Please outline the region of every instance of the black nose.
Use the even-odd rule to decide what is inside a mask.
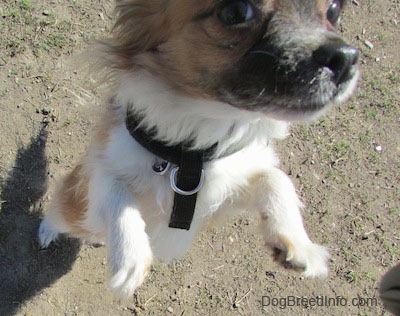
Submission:
[[[334,39],[336,40],[331,40],[321,45],[318,49],[313,52],[313,59],[321,66],[329,68],[333,74],[333,79],[337,85],[338,85],[351,79],[352,73],[352,67],[358,62],[359,54],[357,49],[344,43],[341,39]]]

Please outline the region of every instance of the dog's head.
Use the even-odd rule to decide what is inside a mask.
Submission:
[[[121,0],[117,0],[117,17],[114,42],[110,45],[112,52],[118,56],[117,68],[143,68],[160,77],[178,90],[198,97],[221,101],[241,109],[260,112],[281,119],[297,119],[317,113],[329,105],[341,102],[351,94],[358,76],[357,63],[359,52],[334,33],[345,0]]]

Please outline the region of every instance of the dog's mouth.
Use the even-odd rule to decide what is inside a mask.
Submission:
[[[239,69],[226,75],[224,82],[219,92],[220,96],[227,102],[236,107],[253,111],[258,111],[279,119],[292,120],[307,118],[322,111],[329,106],[342,102],[350,96],[356,85],[358,74],[357,64],[359,56],[358,50],[344,42],[340,37],[333,36],[311,52],[300,47],[286,50],[282,53],[268,41],[264,44],[253,47],[248,53]]]

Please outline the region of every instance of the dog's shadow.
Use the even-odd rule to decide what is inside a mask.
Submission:
[[[12,315],[16,313],[20,305],[37,294],[43,289],[49,286],[70,270],[80,248],[79,241],[63,239],[45,250],[40,250],[37,241],[37,231],[42,211],[43,197],[46,191],[48,176],[48,165],[45,153],[47,135],[46,126],[42,126],[38,135],[32,138],[28,146],[19,148],[14,166],[1,187],[0,206],[0,315]]]

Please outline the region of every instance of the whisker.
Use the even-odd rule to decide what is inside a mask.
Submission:
[[[279,58],[276,55],[266,51],[260,50],[257,50],[249,52],[252,54],[260,54],[267,55],[271,56],[275,58]]]

